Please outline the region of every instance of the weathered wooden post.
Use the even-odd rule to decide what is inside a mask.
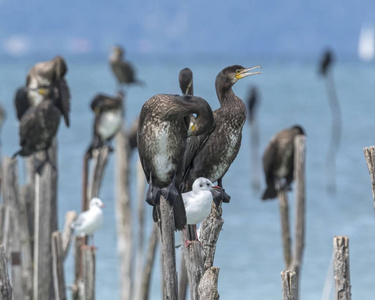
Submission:
[[[349,261],[349,240],[347,236],[337,236],[333,238],[334,261],[334,267],[335,289],[335,300],[350,300],[351,298],[350,270]]]
[[[5,240],[8,249],[7,250],[10,254],[12,267],[13,289],[14,298],[31,297],[32,291],[31,279],[32,277],[32,254],[30,240],[30,235],[28,225],[28,217],[25,203],[22,202],[19,192],[17,166],[17,161],[5,156],[3,166],[3,180],[2,193],[6,210],[5,221]]]
[[[375,208],[375,146],[371,146],[363,149],[367,165],[370,177],[372,189],[373,198],[374,202],[374,210]]]
[[[64,265],[63,267],[64,260],[64,256],[62,243],[61,234],[59,231],[55,231],[52,235],[51,241],[52,245],[53,269],[53,276],[55,296],[56,300],[67,300],[66,293],[65,281],[64,272]]]
[[[305,172],[305,139],[306,139],[304,135],[297,135],[294,141],[294,148],[295,150],[294,161],[295,197],[296,195],[295,204],[295,228],[294,247],[292,263],[292,270],[296,272],[297,278],[297,288],[299,287],[300,271],[302,261],[305,239]]]
[[[83,252],[83,273],[84,293],[85,297],[84,300],[95,300],[95,269],[96,271],[95,264],[95,249],[91,247],[84,247]]]
[[[135,300],[149,300],[149,294],[151,279],[152,269],[155,261],[156,251],[159,239],[159,229],[157,223],[154,223],[150,236],[148,245],[148,249],[146,261],[144,265],[142,274],[141,279],[141,283],[138,287],[138,290],[136,295]]]
[[[220,269],[216,267],[209,267],[204,274],[200,282],[198,289],[198,291],[200,299],[209,300],[217,300],[220,298],[217,287],[218,283],[218,277]]]
[[[285,269],[289,269],[291,265],[292,257],[291,243],[290,224],[289,209],[289,205],[287,196],[286,191],[279,191],[278,194],[280,212],[280,216],[282,233],[283,249],[284,255]]]
[[[8,267],[5,250],[3,245],[0,245],[0,299],[5,300],[12,300],[12,288],[10,282],[8,271]]]
[[[283,300],[298,300],[298,281],[297,277],[296,272],[288,270],[289,271],[285,271],[281,272],[282,290],[283,296]]]
[[[176,268],[175,243],[174,230],[175,230],[173,206],[162,196],[160,196],[160,227],[162,246],[161,245],[163,260],[163,275],[164,283],[165,299],[172,300],[178,300],[178,284]]]
[[[133,263],[132,250],[132,225],[131,206],[129,186],[129,149],[127,140],[123,128],[115,137],[116,148],[115,149],[115,156],[116,166],[115,170],[116,186],[116,220],[118,251],[120,258],[121,297],[122,300],[130,300],[132,293],[132,267]]]
[[[35,205],[34,228],[34,256],[33,299],[46,300],[54,299],[54,289],[52,277],[52,252],[51,237],[53,232],[57,230],[57,176],[57,147],[55,142],[49,149],[49,155],[54,167],[50,163],[46,163],[43,168],[41,176],[35,172]]]

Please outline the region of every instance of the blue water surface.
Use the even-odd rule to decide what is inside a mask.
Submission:
[[[194,73],[194,92],[208,101],[214,110],[219,107],[214,86],[215,75],[227,65],[240,64],[248,67],[259,64],[263,66],[262,75],[248,77],[238,82],[234,88],[235,93],[243,99],[247,96],[249,87],[255,85],[260,89],[259,119],[261,153],[274,133],[298,123],[304,127],[307,134],[306,194],[306,239],[301,278],[301,298],[307,300],[320,299],[332,253],[332,240],[335,235],[348,235],[350,239],[350,262],[353,299],[372,299],[375,292],[375,261],[372,254],[375,249],[375,230],[374,213],[370,182],[362,148],[375,144],[373,129],[375,124],[375,72],[373,64],[364,64],[354,61],[340,61],[335,65],[334,78],[342,111],[343,127],[342,143],[337,152],[337,166],[336,173],[337,195],[329,195],[326,190],[327,175],[325,167],[325,160],[330,140],[331,120],[324,80],[318,77],[316,62],[308,61],[282,60],[278,61],[254,57],[190,57],[184,58],[140,57],[134,60],[140,78],[146,82],[145,87],[135,86],[128,90],[126,104],[127,125],[131,124],[138,114],[143,103],[155,93],[179,93],[178,74],[183,67],[190,67]],[[219,290],[222,299],[281,299],[280,272],[284,269],[278,205],[276,201],[261,202],[259,192],[252,191],[250,177],[250,138],[249,124],[244,124],[242,150],[224,178],[224,184],[228,193],[232,196],[231,203],[224,206],[224,226],[219,239],[214,266],[220,267]],[[115,93],[116,85],[105,57],[68,57],[69,72],[67,76],[72,96],[71,128],[67,129],[62,122],[58,134],[59,144],[59,223],[62,228],[65,213],[69,210],[80,211],[83,154],[91,139],[93,115],[88,104],[96,92]],[[105,221],[103,227],[94,237],[97,248],[97,279],[96,291],[97,299],[119,299],[118,259],[116,249],[113,157],[110,157],[100,195],[106,205],[104,212]],[[13,98],[16,88],[24,83],[27,71],[37,60],[47,60],[51,57],[16,59],[4,59],[0,60],[0,101],[7,110],[7,118],[2,132],[3,154],[9,156],[18,149],[18,122],[15,117]],[[151,299],[161,299],[161,273],[158,260],[153,276]],[[71,252],[65,264],[67,285],[73,282],[73,261]],[[152,228],[151,210],[147,207],[147,227]],[[135,170],[132,174],[132,190],[135,190]],[[293,192],[289,197],[293,209]],[[135,207],[136,196],[134,192],[132,198]]]

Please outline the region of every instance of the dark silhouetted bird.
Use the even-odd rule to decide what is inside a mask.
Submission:
[[[186,214],[181,195],[178,189],[183,165],[183,156],[186,144],[186,140],[189,135],[199,135],[205,132],[211,128],[213,124],[213,118],[212,111],[208,103],[202,98],[191,96],[184,96],[160,94],[152,97],[143,105],[140,115],[138,130],[138,149],[141,163],[147,179],[149,186],[146,199],[149,204],[154,206],[154,220],[158,221],[158,206],[161,193],[174,208],[175,224],[175,230],[182,230],[186,224]],[[190,127],[185,120],[192,114],[196,114],[195,123]]]
[[[294,140],[297,135],[305,135],[304,130],[299,126],[297,125],[281,131],[274,136],[273,136],[265,150],[263,156],[263,166],[267,187],[262,197],[262,200],[272,199],[277,197],[278,190],[279,191],[290,189],[290,184],[292,183],[294,174]]]
[[[67,93],[68,86],[64,86],[65,80],[64,83],[60,83],[58,87],[53,85],[48,88],[47,96],[36,106],[29,108],[21,118],[19,132],[21,149],[14,154],[13,158],[19,155],[24,156],[28,156],[39,151],[45,151],[46,155],[45,161],[44,161],[35,168],[40,173],[43,167],[46,162],[51,162],[48,154],[48,150],[51,145],[53,140],[57,133],[60,121],[60,116],[63,115],[65,120],[69,120],[68,114],[69,112],[69,98],[62,97],[61,94]],[[67,103],[62,103],[62,101],[67,101]]]
[[[323,77],[326,76],[330,69],[334,61],[334,56],[332,51],[328,49],[323,53],[321,61],[319,65],[319,74],[323,76]]]
[[[124,49],[120,46],[114,46],[109,61],[110,59],[110,62],[111,68],[114,74],[117,79],[119,87],[124,84],[126,85],[133,84],[144,84],[144,82],[136,78],[135,70],[134,69],[130,62],[124,60]]]
[[[242,129],[246,119],[246,107],[243,101],[233,93],[232,87],[238,80],[251,75],[259,74],[261,72],[251,72],[255,69],[261,68],[259,66],[247,68],[237,65],[233,65],[225,68],[217,75],[215,83],[216,91],[221,107],[213,112],[214,116],[215,124],[210,131],[196,137],[189,137],[184,157],[184,173],[182,187],[182,192],[190,191],[196,178],[203,177],[207,178],[213,182],[218,181],[219,186],[222,186],[221,182],[223,177],[238,154],[241,145]]]

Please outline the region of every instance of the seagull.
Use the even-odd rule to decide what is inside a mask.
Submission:
[[[105,206],[99,198],[91,198],[89,205],[89,209],[79,214],[78,218],[72,223],[71,228],[75,230],[75,235],[82,237],[87,235],[93,237],[93,235],[102,225],[103,217],[103,213],[101,208]]]
[[[182,194],[183,201],[185,206],[187,225],[191,225],[195,228],[193,233],[188,232],[194,239],[198,241],[198,235],[196,229],[196,224],[201,223],[204,219],[208,217],[211,211],[211,204],[213,200],[217,206],[222,201],[222,197],[228,196],[222,188],[213,184],[209,179],[202,177],[195,179],[192,187],[192,191],[187,192]],[[185,232],[185,245],[186,247],[190,244],[192,239],[188,239],[186,236],[186,229]]]

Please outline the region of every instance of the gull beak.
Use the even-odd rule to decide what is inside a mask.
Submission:
[[[261,74],[261,73],[260,69],[259,71],[251,72],[254,70],[263,68],[259,65],[255,66],[250,68],[242,69],[237,70],[236,75],[236,79],[241,79],[248,76],[254,75]]]
[[[102,208],[106,207],[105,206],[105,204],[103,203],[99,206]]]

